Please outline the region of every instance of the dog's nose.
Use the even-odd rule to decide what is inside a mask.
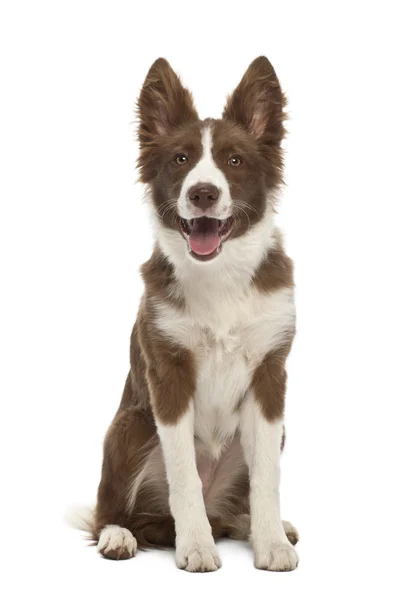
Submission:
[[[188,195],[191,202],[197,207],[203,210],[205,210],[218,200],[219,196],[219,189],[215,186],[211,184],[202,183],[191,187],[189,190]]]

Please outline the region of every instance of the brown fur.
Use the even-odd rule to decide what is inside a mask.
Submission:
[[[166,301],[180,309],[184,306],[185,300],[181,290],[177,283],[174,272],[174,268],[158,247],[156,247],[152,255],[148,261],[142,265],[141,272],[146,288],[147,297]]]
[[[269,422],[283,417],[284,410],[287,374],[285,368],[285,361],[291,349],[291,339],[288,343],[270,352],[255,371],[252,380],[252,386],[256,400],[260,405],[263,415]]]
[[[270,249],[265,258],[256,271],[253,277],[253,283],[260,292],[267,293],[277,290],[283,287],[294,287],[293,268],[293,264],[291,260],[286,254],[283,249],[279,239],[277,243]]]
[[[150,391],[152,408],[156,417],[164,424],[174,424],[186,411],[193,397],[195,389],[196,376],[194,358],[189,350],[167,339],[152,325],[152,320],[148,317],[153,308],[146,302],[139,315],[139,340],[146,357],[146,377]]]

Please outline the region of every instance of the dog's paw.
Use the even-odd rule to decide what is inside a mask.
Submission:
[[[128,529],[115,525],[107,525],[101,532],[97,546],[98,551],[106,558],[116,560],[122,560],[130,558],[134,556],[137,550],[137,542],[134,536]]]
[[[299,535],[297,529],[290,522],[286,521],[282,521],[282,522],[287,538],[292,545],[296,545],[298,543],[299,539]]]
[[[255,567],[258,569],[273,571],[291,571],[297,568],[298,562],[298,556],[292,545],[287,542],[279,542],[275,543],[267,543],[255,550]]]
[[[215,571],[221,567],[221,561],[214,542],[213,539],[209,541],[196,541],[177,543],[176,550],[176,563],[179,568],[191,572],[208,572]]]

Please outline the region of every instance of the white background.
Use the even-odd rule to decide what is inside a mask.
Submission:
[[[417,534],[417,232],[417,42],[413,2],[187,2],[2,2],[0,15],[1,73],[0,86],[1,304],[1,551],[3,598],[93,598],[200,597],[357,598],[416,598]],[[149,65],[160,55],[167,57],[193,91],[201,116],[220,116],[225,96],[238,82],[250,60],[263,53],[273,62],[289,101],[286,182],[279,218],[296,268],[298,335],[290,360],[287,411],[288,442],[283,463],[283,513],[300,528],[300,567],[293,573],[273,574],[254,570],[250,550],[238,542],[220,542],[223,567],[218,573],[194,575],[176,570],[172,551],[140,553],[134,560],[118,563],[104,560],[61,520],[62,511],[73,502],[93,502],[99,478],[102,438],[116,410],[128,368],[128,343],[141,291],[138,266],[151,254],[152,238],[140,185],[135,184],[134,102]]]

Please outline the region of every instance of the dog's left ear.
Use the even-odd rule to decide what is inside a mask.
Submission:
[[[279,144],[285,133],[283,123],[285,119],[284,109],[286,104],[285,97],[281,90],[280,84],[273,67],[266,57],[260,56],[251,63],[238,86],[228,99],[223,114],[223,118],[236,122],[258,139],[260,143]]]

